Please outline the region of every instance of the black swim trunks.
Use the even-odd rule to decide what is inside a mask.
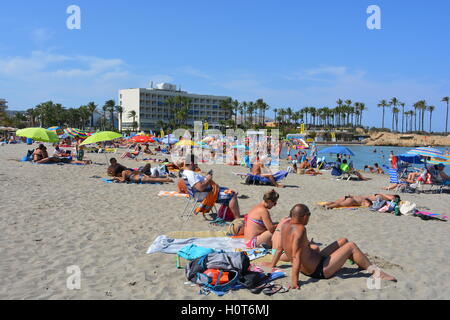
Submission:
[[[320,261],[316,269],[313,274],[309,275],[305,275],[312,278],[319,279],[326,279],[325,275],[324,274],[323,269],[324,263],[327,258],[322,256]]]

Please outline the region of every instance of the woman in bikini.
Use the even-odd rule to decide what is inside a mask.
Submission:
[[[143,183],[169,183],[174,182],[173,180],[169,178],[151,177],[141,172],[139,172],[128,170],[126,170],[122,172],[121,177],[114,177],[113,180],[117,182],[122,183],[131,182],[140,184]]]
[[[276,205],[279,198],[279,195],[274,189],[264,195],[263,201],[250,210],[250,211],[245,217],[245,224],[244,235],[247,248],[255,248],[264,244],[270,248],[272,245],[272,237],[276,229],[276,225],[272,222],[269,211],[271,209]]]
[[[342,208],[349,207],[371,207],[373,203],[372,202],[368,197],[364,196],[353,196],[349,195],[339,199],[337,201],[333,202],[329,202],[323,205],[325,207],[328,209]]]

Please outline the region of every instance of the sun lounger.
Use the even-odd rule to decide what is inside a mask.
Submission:
[[[263,176],[249,174],[249,173],[245,174],[239,173],[235,173],[235,175],[239,176],[244,179],[245,179],[245,183],[251,185],[271,185],[271,183],[269,179]],[[289,171],[280,171],[276,173],[273,176],[276,182],[278,182],[284,179],[289,175]]]

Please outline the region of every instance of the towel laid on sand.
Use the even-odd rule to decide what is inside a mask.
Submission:
[[[180,249],[189,244],[195,244],[202,247],[210,248],[216,250],[222,250],[225,252],[235,252],[235,249],[246,249],[245,241],[241,238],[237,239],[226,237],[200,238],[180,239],[168,238],[165,234],[157,237],[151,245],[147,251],[147,254],[150,254],[159,252],[171,254],[176,254]]]

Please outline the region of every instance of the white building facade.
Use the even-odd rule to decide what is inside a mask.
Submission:
[[[119,90],[119,104],[123,109],[122,126],[121,130],[133,129],[133,119],[128,116],[130,112],[135,110],[136,114],[137,131],[159,131],[160,127],[157,125],[160,121],[167,123],[175,117],[171,107],[166,104],[168,98],[177,96],[186,97],[191,100],[186,121],[187,126],[193,126],[194,121],[207,121],[210,129],[220,128],[220,121],[226,120],[231,118],[231,111],[225,110],[221,107],[221,103],[231,97],[221,96],[194,94],[183,91],[177,90],[175,85],[165,83],[157,85],[157,88],[139,88]]]

